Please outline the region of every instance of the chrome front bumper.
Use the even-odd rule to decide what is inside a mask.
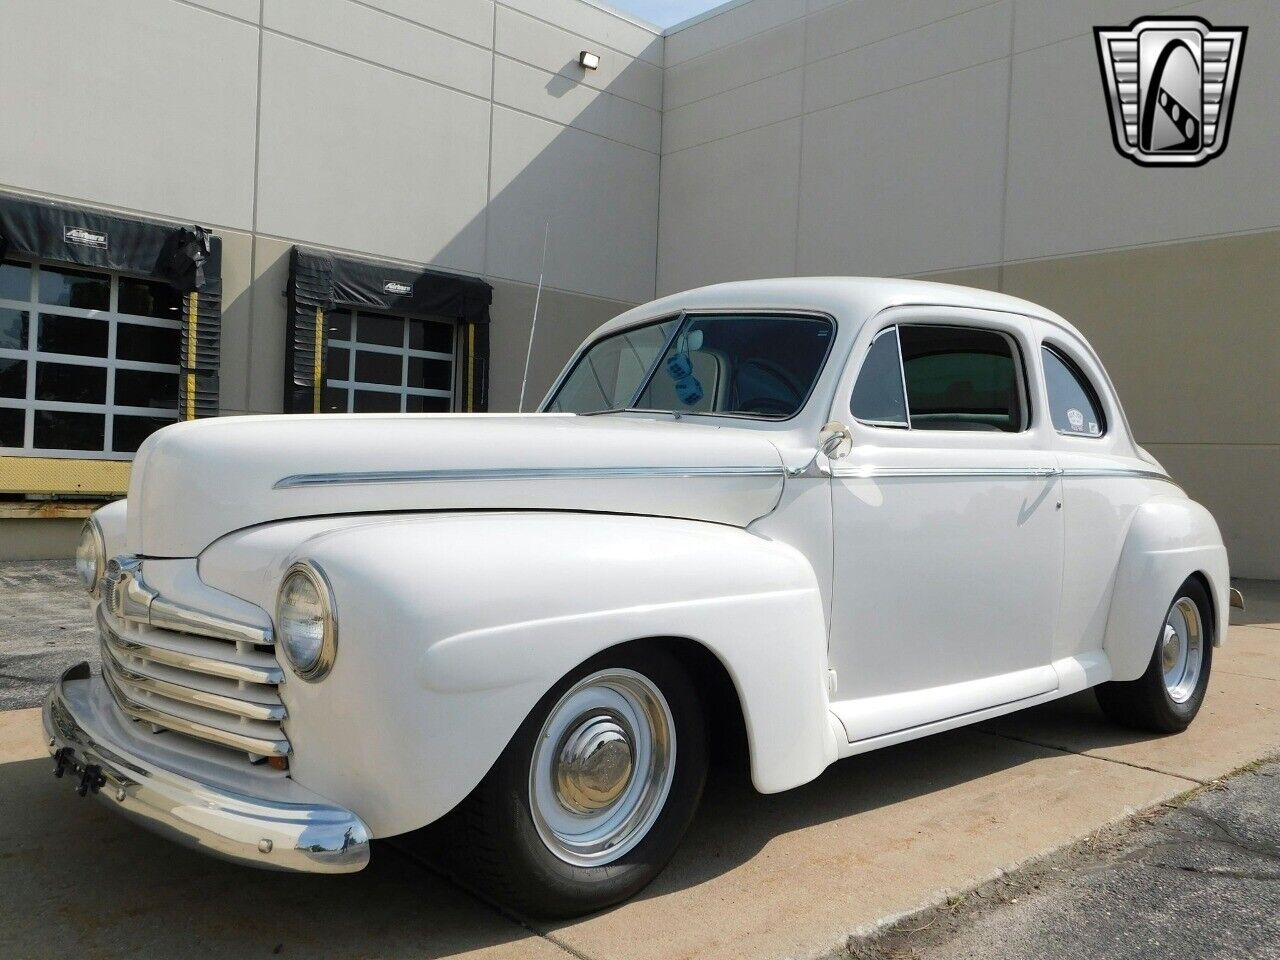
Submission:
[[[162,763],[175,757],[149,745],[137,725],[117,711],[101,677],[91,677],[87,662],[66,670],[47,696],[42,713],[49,752],[54,756],[59,774],[72,778],[81,794],[93,793],[143,826],[180,843],[232,861],[266,869],[319,873],[342,873],[360,870],[368,863],[370,839],[367,827],[353,812],[331,804],[287,778],[259,778],[252,792],[219,782],[216,764],[196,758],[190,764],[201,772],[182,773]]]

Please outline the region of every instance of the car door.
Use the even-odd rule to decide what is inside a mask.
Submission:
[[[838,681],[833,708],[852,742],[872,739],[1035,697],[1056,689],[1058,679],[1050,663],[1062,572],[1063,528],[1060,473],[1041,414],[1030,398],[1042,396],[1030,324],[1025,318],[988,311],[915,306],[886,311],[867,324],[855,344],[833,415],[849,424],[854,440],[850,455],[833,466],[834,565],[830,662]]]

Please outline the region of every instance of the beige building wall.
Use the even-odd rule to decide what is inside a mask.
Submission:
[[[667,36],[658,281],[659,294],[711,282],[777,275],[918,275],[996,289],[1045,304],[1080,326],[1106,361],[1138,438],[1220,522],[1236,575],[1280,578],[1280,337],[1280,181],[1275,174],[1280,141],[1280,5],[1260,0],[1181,4],[1127,0],[1069,3],[1058,0],[749,0],[722,8]],[[1142,169],[1115,153],[1091,29],[1173,10],[1250,29],[1228,152],[1202,168],[1180,170]]]

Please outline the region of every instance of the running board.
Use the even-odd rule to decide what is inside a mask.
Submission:
[[[839,757],[846,757],[989,719],[1070,695],[1111,679],[1111,667],[1104,651],[1093,652],[1056,661],[1050,665],[965,683],[894,695],[832,703],[833,728],[845,734],[843,742],[836,738]],[[892,700],[900,701],[896,715],[899,720],[908,715],[905,703],[933,703],[934,715],[913,724],[902,724],[886,729],[890,715],[882,715],[878,732],[870,721],[873,709],[893,706]],[[968,710],[940,714],[943,702],[959,702],[970,695],[974,686],[986,689],[988,696],[999,697]],[[1034,690],[1010,697],[1001,694],[1008,691],[1027,690],[1035,681],[1043,685],[1046,670],[1055,678],[1048,689]],[[863,721],[863,735],[855,739],[849,736],[851,723]]]

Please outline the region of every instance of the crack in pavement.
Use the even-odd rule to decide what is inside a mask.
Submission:
[[[1085,757],[1179,779],[1201,786],[1208,786],[1212,781],[1201,780],[1186,774],[1178,773],[1111,757],[1107,757],[1088,751],[1081,751],[1055,744],[986,729],[979,726],[973,728],[975,732],[1056,751],[1067,754]]]

